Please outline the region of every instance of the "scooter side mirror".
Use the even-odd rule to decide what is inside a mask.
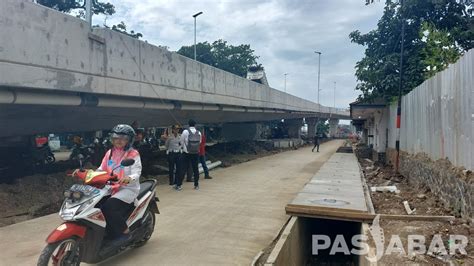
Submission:
[[[124,159],[123,161],[122,159],[121,166],[125,167],[133,165],[135,162],[135,160],[133,159]]]

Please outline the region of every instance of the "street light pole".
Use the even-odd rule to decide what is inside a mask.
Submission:
[[[396,162],[396,172],[399,172],[400,154],[400,136],[401,114],[402,93],[403,85],[403,57],[404,49],[405,27],[405,17],[403,16],[404,8],[404,1],[400,0],[400,8],[399,10],[402,24],[401,33],[400,55],[399,86],[397,106],[397,116],[396,125],[397,129],[396,144],[395,143],[397,153]]]
[[[203,12],[199,12],[193,15],[194,21],[194,60],[198,59],[197,58],[196,45],[196,20],[197,16],[201,15],[202,13],[203,15]]]
[[[319,97],[320,93],[320,61],[321,55],[322,53],[318,51],[315,51],[316,54],[318,54],[318,80],[317,97],[317,102],[319,106],[320,103],[320,95]]]
[[[284,91],[286,94],[287,89],[286,91],[287,78],[287,75],[290,73],[285,73],[284,76]]]
[[[86,10],[86,20],[89,25],[89,28],[91,31],[92,27],[92,0],[86,0],[85,4]]]
[[[336,95],[336,80],[334,83],[334,110],[336,107],[335,108]]]

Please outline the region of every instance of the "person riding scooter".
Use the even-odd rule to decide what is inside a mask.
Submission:
[[[107,224],[106,230],[108,238],[120,242],[127,241],[129,230],[126,223],[128,214],[134,208],[134,203],[140,190],[139,178],[142,170],[142,166],[139,152],[131,147],[135,136],[135,132],[131,126],[123,124],[119,124],[112,129],[110,137],[113,147],[107,151],[100,166],[96,171],[105,171],[111,174],[117,175],[120,186],[118,190],[106,201],[102,208]],[[132,159],[135,161],[133,165],[126,167],[121,167],[120,164],[123,159]]]

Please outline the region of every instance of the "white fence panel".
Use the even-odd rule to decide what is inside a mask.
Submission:
[[[474,50],[470,50],[456,63],[426,81],[402,98],[402,107],[401,128],[400,132],[401,140],[400,144],[401,150],[414,154],[419,153],[425,153],[434,160],[445,158],[449,159],[454,165],[464,167],[468,169],[474,169]],[[394,148],[396,137],[396,102],[389,107],[389,147]]]

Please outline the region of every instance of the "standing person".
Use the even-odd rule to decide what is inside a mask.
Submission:
[[[205,177],[203,178],[207,179],[211,179],[213,178],[209,175],[209,171],[206,162],[206,154],[205,150],[206,144],[206,136],[204,130],[201,133],[201,141],[199,151],[199,161],[202,166],[204,173]]]
[[[194,120],[190,119],[188,123],[189,127],[182,132],[181,139],[182,148],[184,157],[182,169],[180,179],[184,178],[184,175],[188,168],[190,164],[194,175],[194,187],[197,191],[199,188],[199,174],[198,165],[199,149],[201,141],[201,134],[195,127],[196,123]]]
[[[173,125],[171,134],[167,136],[166,143],[165,141],[166,152],[168,157],[169,179],[169,185],[175,185],[176,190],[181,190],[181,185],[178,180],[180,176],[179,173],[180,169],[179,164],[179,158],[182,151],[180,141],[180,133],[179,135],[180,125]]]
[[[319,152],[319,148],[320,144],[319,139],[319,134],[316,133],[313,140],[314,144],[314,146],[312,150],[313,153],[314,151],[314,150],[317,146],[317,152]]]

